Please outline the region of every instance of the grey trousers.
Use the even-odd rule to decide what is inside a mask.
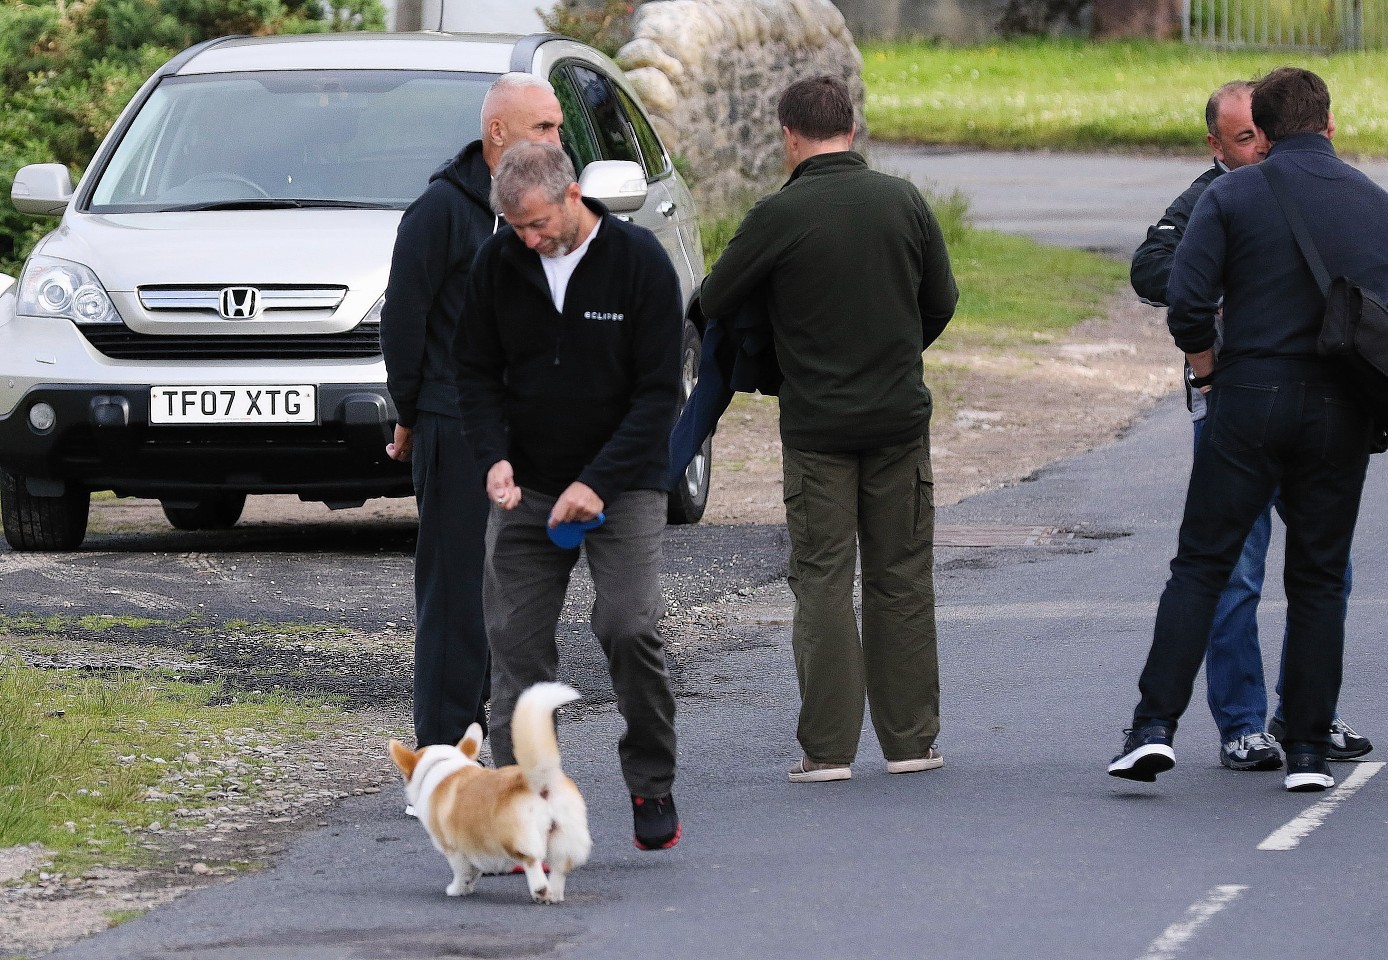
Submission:
[[[597,596],[591,612],[591,626],[606,657],[619,711],[627,724],[618,746],[623,774],[630,794],[657,798],[671,792],[676,766],[675,704],[657,623],[663,608],[659,582],[662,538],[666,519],[667,495],[661,491],[638,490],[625,492],[605,505],[606,524],[587,533],[584,547]],[[488,523],[484,602],[492,656],[491,750],[497,765],[514,763],[509,722],[519,695],[532,684],[556,679],[559,665],[555,634],[571,572],[581,551],[557,548],[547,537],[546,521],[556,499],[525,488],[521,504],[511,512],[493,506]]]
[[[473,721],[487,725],[484,707],[489,695],[489,656],[482,601],[482,580],[485,536],[488,508],[484,475],[477,464],[457,418],[421,411],[414,426],[412,468],[419,518],[415,563],[416,630],[414,668],[414,727],[418,746],[458,743]]]
[[[788,581],[796,599],[792,630],[792,644],[802,703],[796,737],[809,759],[825,763],[849,763],[854,759],[862,727],[865,695],[878,740],[888,761],[924,757],[939,732],[939,688],[933,576],[934,504],[928,433],[919,440],[902,445],[843,454],[783,448],[784,494],[791,549]],[[855,560],[861,547],[863,615],[860,638],[854,607]]]

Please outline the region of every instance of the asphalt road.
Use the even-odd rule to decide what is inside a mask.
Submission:
[[[1185,157],[1129,155],[1095,155],[1037,151],[1005,153],[939,148],[914,148],[874,143],[871,149],[873,166],[948,191],[956,188],[969,197],[975,225],[1025,235],[1047,244],[1098,250],[1127,258],[1144,238],[1146,227],[1157,220],[1170,202],[1210,165],[1209,156],[1197,152]],[[1355,162],[1379,184],[1388,186],[1388,161]]]
[[[1382,836],[1388,816],[1388,781],[1372,763],[1335,766],[1339,779],[1370,776],[1357,792],[1286,794],[1277,773],[1233,773],[1218,766],[1215,730],[1198,700],[1178,740],[1178,767],[1151,787],[1114,780],[1103,773],[1132,704],[1182,495],[1191,428],[1174,399],[1112,446],[1056,465],[1027,482],[942,511],[942,522],[987,527],[1043,526],[1077,534],[1039,547],[942,549],[939,560],[946,767],[937,772],[890,778],[870,737],[848,784],[790,785],[796,693],[788,647],[788,596],[776,582],[725,602],[723,627],[682,651],[680,802],[687,836],[673,852],[640,854],[630,845],[630,823],[613,752],[619,723],[608,705],[562,727],[566,766],[587,795],[596,845],[592,862],[570,879],[570,900],[558,909],[531,906],[520,877],[487,878],[471,900],[444,897],[447,867],[391,791],[343,803],[327,827],[302,837],[272,868],[190,896],[53,956],[65,958],[195,958],[199,960],[524,956],[715,958],[1163,958],[1376,957],[1384,955]],[[1375,462],[1355,559],[1357,573],[1343,711],[1367,734],[1383,739],[1385,653],[1380,640],[1388,525],[1382,461]],[[1323,822],[1287,851],[1258,849],[1278,829],[1329,802]],[[1273,635],[1285,606],[1273,577],[1262,609],[1264,630]],[[725,550],[745,533],[723,528]],[[749,556],[762,530],[745,528]]]

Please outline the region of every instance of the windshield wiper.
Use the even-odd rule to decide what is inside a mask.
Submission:
[[[202,203],[172,206],[161,208],[163,212],[190,212],[224,210],[296,209],[301,208],[383,209],[394,209],[393,205],[385,203],[324,199],[264,198],[240,198],[242,199],[211,201]]]

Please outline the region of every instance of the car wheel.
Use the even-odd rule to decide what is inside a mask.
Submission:
[[[706,438],[674,489],[670,492],[667,515],[668,522],[674,524],[690,524],[698,522],[705,512],[709,493],[712,456],[712,437]],[[681,358],[681,382],[679,410],[682,411],[697,383],[702,342],[700,334],[692,322],[685,320],[684,325]]]
[[[66,484],[64,493],[56,497],[36,496],[29,493],[25,478],[0,470],[0,511],[3,515],[3,527],[5,538],[14,551],[67,551],[79,548],[86,535],[90,506],[90,491],[73,483]]]
[[[209,497],[186,505],[180,502],[176,505],[168,501],[161,501],[161,506],[167,519],[175,529],[191,531],[231,529],[240,518],[246,501],[246,494],[223,494]]]

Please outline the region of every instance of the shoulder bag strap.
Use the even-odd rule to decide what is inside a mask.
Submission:
[[[1256,164],[1256,169],[1263,174],[1287,220],[1300,251],[1311,270],[1323,296],[1329,296],[1330,277],[1304,221],[1299,206],[1291,196],[1282,172],[1275,167],[1264,162]]]

